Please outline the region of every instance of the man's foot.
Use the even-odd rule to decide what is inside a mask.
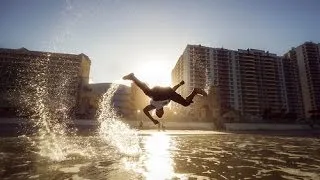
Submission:
[[[124,80],[132,80],[134,76],[134,73],[131,73],[127,75],[122,78]]]
[[[152,120],[152,121],[155,125],[159,124],[159,121],[155,120]]]
[[[199,94],[203,96],[207,96],[208,95],[204,90],[199,88],[195,88],[194,91],[198,94]]]
[[[178,84],[182,85],[186,84],[185,83],[183,80]]]

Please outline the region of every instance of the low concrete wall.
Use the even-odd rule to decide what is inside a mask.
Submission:
[[[163,122],[163,126],[164,125],[166,129],[173,129],[190,130],[215,130],[215,127],[213,123],[207,122]],[[155,125],[150,121],[146,122],[143,122],[142,130],[143,129],[153,129],[158,127]],[[139,128],[139,121],[126,121],[124,122],[128,124],[132,127],[135,128]]]
[[[162,122],[166,129],[172,129],[191,130],[215,130],[215,127],[213,123],[205,122],[164,122],[166,121]],[[98,126],[98,122],[97,121],[89,120],[77,120],[74,122],[76,126]],[[143,129],[154,129],[159,127],[152,122],[150,121],[144,121],[142,126],[142,130]],[[139,126],[140,126],[140,121],[121,121],[129,125],[130,127],[138,129],[141,129]]]
[[[214,124],[209,122],[169,122],[163,121],[164,126],[168,129],[189,129],[210,130],[214,130],[215,128]],[[69,124],[71,125],[85,127],[95,127],[99,125],[98,121],[94,120],[74,120],[76,121],[71,121]],[[0,120],[0,124],[1,124],[22,125],[26,123],[28,123],[29,122],[23,119],[13,118],[1,118]],[[146,129],[150,128],[151,129],[157,128],[156,124],[155,126],[151,121],[144,121],[143,124],[143,128]],[[139,128],[139,125],[140,121],[122,121],[127,124],[133,128]]]
[[[306,124],[278,124],[256,123],[225,123],[225,127],[227,131],[247,131],[268,130],[273,131],[282,130],[301,130],[320,129],[320,125],[314,125],[313,128]],[[181,122],[163,121],[164,126],[168,129],[194,130],[214,130],[216,129],[213,123],[209,122]],[[10,128],[15,131],[24,125],[27,121],[23,119],[13,118],[0,118],[0,123],[1,125],[0,129],[3,131],[9,131]],[[100,124],[95,120],[77,120],[69,124],[72,126],[78,127],[81,129],[94,129]],[[158,127],[150,121],[143,121],[143,129],[154,129]],[[139,121],[122,121],[129,125],[133,128],[139,129]]]
[[[214,124],[209,122],[174,122],[170,121],[168,122],[164,121],[162,122],[166,129],[176,129],[195,130],[214,130],[215,128]],[[77,126],[98,126],[98,122],[95,120],[77,120],[72,123],[73,124],[75,124]],[[148,121],[143,121],[143,125],[142,128],[145,129],[153,129],[159,127],[156,125],[152,123],[154,122]],[[140,121],[127,121],[123,120],[121,121],[129,125],[130,127],[139,129]]]
[[[309,125],[303,124],[264,124],[256,123],[258,124],[250,123],[226,123],[225,126],[227,131],[237,131],[256,130],[308,130],[312,129]],[[318,126],[314,126],[314,128],[319,128],[319,124]]]

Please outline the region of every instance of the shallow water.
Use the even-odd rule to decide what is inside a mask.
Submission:
[[[37,138],[20,137],[0,139],[0,179],[148,179],[152,180],[161,179],[320,179],[320,138],[286,137],[243,134],[221,134],[193,133],[180,131],[180,133],[166,133],[156,132],[140,133],[139,138],[141,151],[134,155],[121,154],[115,147],[109,145],[98,137],[83,137],[79,136],[69,137],[70,142],[77,144],[77,150],[67,155],[63,161],[55,161],[45,156],[40,155],[36,144]]]

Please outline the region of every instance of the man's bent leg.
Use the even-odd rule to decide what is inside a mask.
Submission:
[[[199,94],[203,96],[207,96],[207,93],[203,90],[199,88],[194,88],[192,92],[188,95],[186,99],[187,101],[191,101],[192,103],[192,101],[195,96],[195,95]]]
[[[124,80],[132,80],[146,95],[150,97],[151,91],[149,87],[144,83],[137,78],[135,76],[133,73],[131,73],[123,77]]]
[[[176,93],[177,92],[172,93],[171,100],[184,106],[188,106],[193,102],[193,98],[198,94],[202,95],[203,96],[207,96],[207,93],[204,91],[200,89],[196,88],[186,97],[186,99],[183,98],[180,94]]]
[[[189,106],[192,102],[192,98],[191,101],[189,97],[189,99],[185,99],[179,94],[175,92],[171,94],[170,100],[171,100],[175,102],[184,106]]]

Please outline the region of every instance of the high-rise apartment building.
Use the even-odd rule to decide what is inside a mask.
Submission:
[[[304,113],[306,117],[310,117],[310,111],[316,110],[320,110],[320,45],[312,42],[307,42],[295,48],[292,48],[289,52],[284,55],[289,58],[290,58],[292,62],[297,70],[299,79],[301,86],[296,88],[300,89],[301,87],[302,100],[304,108]]]
[[[295,53],[291,51],[290,55],[288,54],[285,55],[282,60],[283,76],[285,84],[285,93],[287,111],[288,113],[295,114],[299,117],[305,117],[304,107],[303,103],[302,94],[302,89],[299,76],[298,68],[298,64],[296,60],[295,59]]]
[[[185,85],[176,91],[184,96],[186,96],[194,89],[192,88],[198,87],[205,88],[207,80],[208,74],[209,72],[207,71],[209,64],[210,55],[209,52],[209,48],[202,46],[196,46],[188,45],[184,52],[180,57],[176,64],[174,69],[171,74],[172,78],[172,84],[178,84],[181,80],[185,80]]]
[[[239,67],[236,70],[236,76],[238,77],[237,86],[238,95],[239,101],[239,110],[242,112],[255,115],[262,115],[266,109],[273,109],[273,111],[278,111],[285,108],[284,85],[281,68],[278,67],[281,62],[281,58],[271,53],[260,50],[249,49],[247,50],[242,50],[234,51],[235,55],[235,60]]]
[[[74,115],[76,111],[80,110],[82,98],[81,92],[88,85],[90,66],[91,62],[87,55],[81,54],[77,55],[73,54],[68,54],[47,52],[31,51],[24,48],[20,49],[0,49],[0,111],[2,116],[16,116],[16,111],[22,111],[21,102],[30,103],[29,112],[38,111],[31,105],[36,101],[41,101],[52,107],[51,109],[62,109],[66,107],[59,107],[61,106],[67,106],[69,115]]]
[[[283,58],[271,53],[260,50],[252,49],[242,50],[240,49],[236,51],[222,48],[214,48],[197,45],[188,45],[172,71],[172,83],[175,84],[181,80],[185,80],[186,84],[177,90],[185,96],[190,93],[193,88],[204,88],[213,86],[218,90],[219,94],[220,109],[222,113],[231,109],[236,110],[244,114],[256,115],[261,117],[265,111],[272,109],[273,113],[284,111],[288,112],[289,110],[302,112],[299,104],[293,105],[297,100],[288,100],[288,95],[293,96],[289,98],[294,98],[298,96],[299,90],[287,92],[287,87],[290,83],[286,81],[288,72],[292,72],[290,64]],[[294,82],[295,78],[291,80]]]

